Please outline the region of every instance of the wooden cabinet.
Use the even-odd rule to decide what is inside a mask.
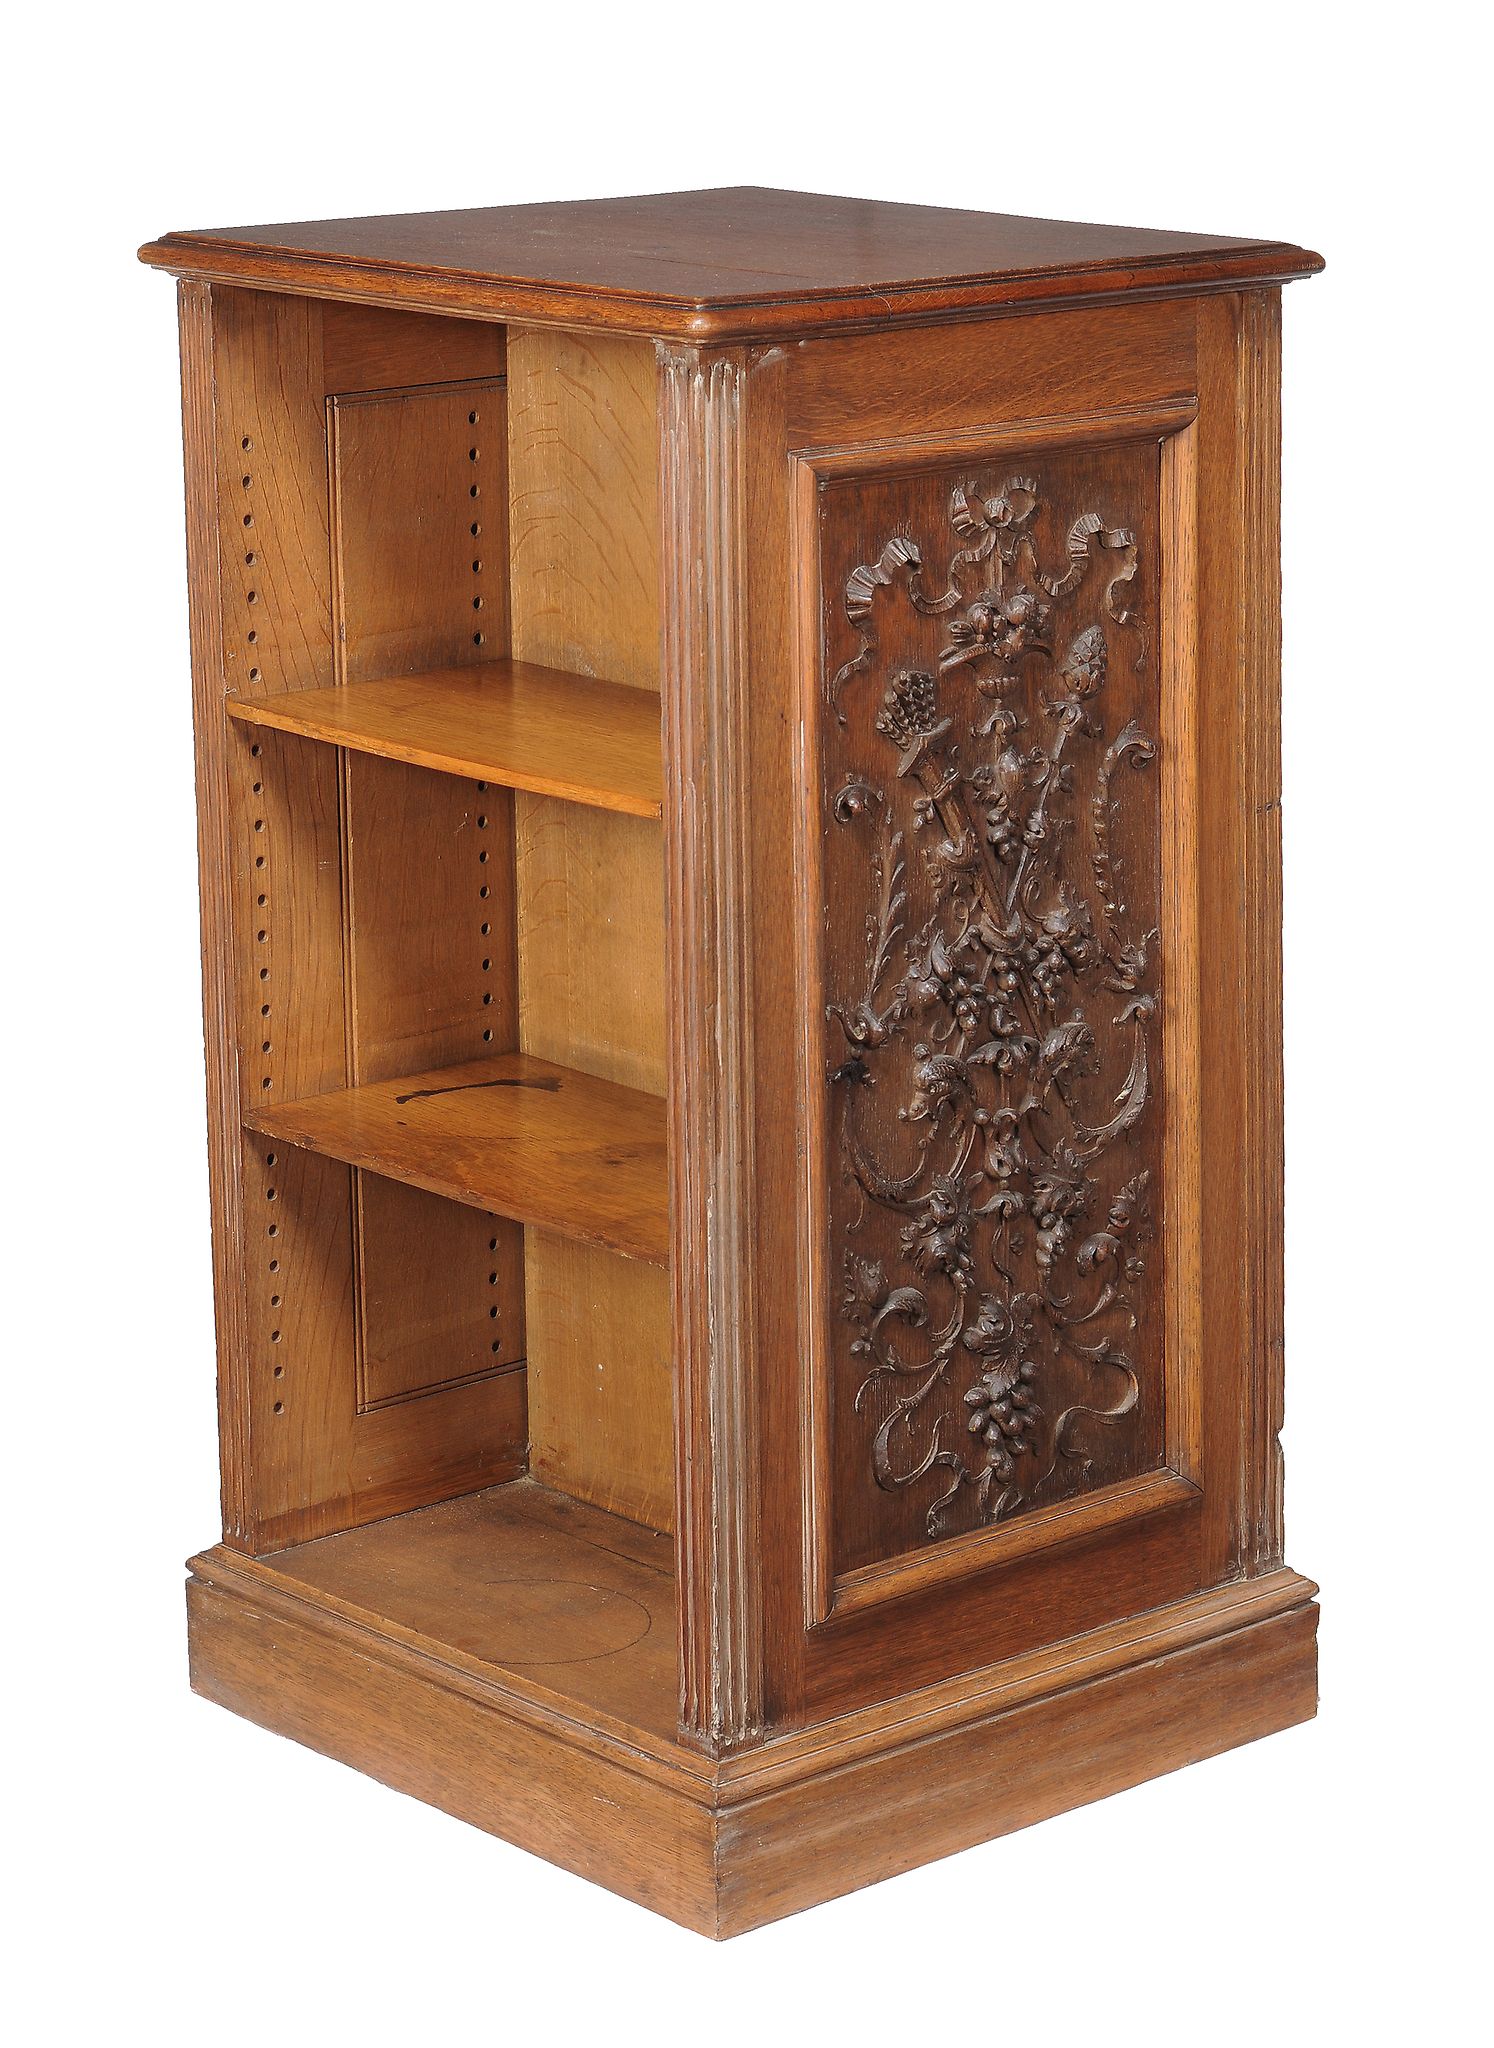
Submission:
[[[1279,285],[1321,266],[1299,248],[747,190],[169,236],[142,252],[181,286],[224,1507],[223,1541],[191,1564],[193,1683],[210,1697],[713,1935],[738,1931],[1312,1715],[1316,1590],[1282,1561],[1277,544]]]

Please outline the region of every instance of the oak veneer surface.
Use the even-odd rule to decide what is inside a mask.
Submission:
[[[631,337],[515,327],[508,336],[513,650],[518,657],[628,685],[635,720],[650,724],[662,784],[657,367],[654,347]],[[515,796],[515,878],[519,998],[518,1044],[527,1052],[662,1097],[666,1091],[663,834],[657,822],[523,791]],[[525,1247],[529,1340],[530,1472],[561,1490],[655,1528],[673,1526],[672,1336],[666,1275],[532,1229]]]
[[[662,1691],[670,1666],[664,1622],[671,1586],[664,1540],[524,1482],[256,1561],[219,1549],[193,1560],[189,1596],[193,1685],[202,1694],[714,1937],[727,1936],[1311,1717],[1315,1706],[1315,1588],[1289,1571],[1224,1588],[1061,1647],[713,1763],[679,1744]]]
[[[171,233],[141,250],[142,260],[188,275],[530,320],[551,320],[700,340],[864,322],[886,325],[951,311],[1045,299],[1144,294],[1286,280],[1321,268],[1316,254],[1282,242],[1059,221],[754,187]]]
[[[456,1066],[363,1085],[256,1112],[248,1120],[251,1128],[283,1142],[424,1188],[432,1193],[659,1264],[669,1255],[664,1105],[659,1098],[518,1053],[506,1053]]]
[[[515,1356],[522,1316],[511,1311],[493,1345],[490,1238],[506,1234],[426,1200],[404,1207],[402,1235],[383,1196],[355,1236],[355,1179],[341,1164],[245,1135],[247,1110],[347,1086],[350,1056],[365,1064],[414,1031],[395,1070],[434,1067],[479,1053],[492,1007],[480,1002],[480,961],[504,956],[480,944],[475,888],[461,909],[465,932],[440,934],[452,876],[422,875],[424,927],[416,926],[409,890],[381,888],[391,871],[362,830],[369,808],[403,784],[399,815],[424,852],[470,846],[474,884],[483,850],[458,823],[456,781],[366,759],[345,779],[336,751],[225,718],[224,695],[256,697],[335,684],[344,660],[361,661],[369,615],[363,596],[391,562],[403,572],[423,668],[471,656],[471,606],[454,573],[416,589],[397,548],[360,562],[362,539],[385,530],[377,514],[369,429],[400,409],[371,405],[332,504],[326,397],[341,385],[401,382],[436,325],[444,353],[426,358],[440,374],[491,377],[504,362],[497,331],[344,307],[329,342],[323,307],[308,299],[186,285],[181,293],[194,689],[204,902],[203,926],[225,1540],[253,1552],[482,1487],[521,1471],[526,1435],[522,1373],[490,1371]],[[402,479],[418,442],[432,455],[421,475],[451,512],[466,512],[470,399],[454,406],[421,407],[422,433],[395,435]],[[400,1269],[438,1264],[444,1286],[413,1314],[378,1246],[392,1240],[409,1253],[412,1224],[421,1243]],[[470,515],[452,521],[456,565],[471,582]],[[369,1013],[378,988],[399,1001],[380,1017]],[[495,830],[485,876],[501,864],[504,840]],[[339,559],[352,609],[336,606]],[[349,902],[363,935],[347,942]]]
[[[337,654],[335,681],[344,684],[494,661],[509,653],[506,518],[506,406],[502,376],[402,389],[332,394],[326,408]]]
[[[669,1275],[662,1266],[636,1259],[624,1259],[573,1238],[531,1228],[526,1230],[526,1312],[539,1335],[538,1368],[530,1361],[529,1470],[534,1479],[656,1531],[672,1532],[676,1519],[672,1453],[673,1347],[669,1305]]]
[[[675,1736],[675,1651],[673,1546],[667,1538],[524,1480],[295,1546],[274,1556],[266,1567],[279,1582],[313,1592],[344,1615],[356,1615],[395,1640],[421,1639],[473,1665],[523,1677],[576,1706],[672,1744]]]
[[[227,1544],[196,1561],[189,1595],[198,1690],[711,1933],[735,1931],[1312,1714],[1314,1588],[1281,1569],[1277,453],[1277,284],[1321,266],[1298,247],[747,189],[177,235],[141,253],[182,274],[212,1046]],[[1059,619],[1073,711],[1130,753],[1138,720],[1160,735],[1157,773],[1107,804],[1110,751],[1094,768],[1088,828],[1116,847],[1161,964],[1159,1128],[1086,1110],[1070,1178],[1112,1138],[1139,1152],[1121,1183],[1069,1188],[1101,1261],[1153,1191],[1167,1312],[1145,1326],[1134,1426],[1060,1502],[1111,1520],[942,1529],[909,1517],[873,1542],[871,1487],[925,1476],[850,1439],[853,1389],[813,1363],[816,1317],[844,1344],[840,1264],[810,1258],[832,1170],[804,1108],[820,1089],[876,1079],[889,1019],[954,1003],[956,970],[901,978],[902,852],[938,813],[887,822],[876,738],[937,750],[972,676],[1016,733],[1056,712],[1020,639],[1069,595],[1085,616]],[[662,797],[635,815],[573,799],[587,779],[616,795],[618,748],[554,790],[452,747],[438,760],[317,718],[311,699],[423,684],[455,662],[511,671],[510,657],[632,688],[663,754]],[[1022,1164],[982,1147],[928,1184],[890,1130],[885,1187],[924,1224],[917,1277],[988,1297],[959,1347],[977,1417],[1020,1352],[960,1231],[959,1172],[999,1182]],[[993,764],[1035,844],[1057,751]],[[1121,1080],[1112,1044],[1035,1036],[1020,1058]],[[903,1118],[923,1156],[956,1118],[933,1062]],[[885,1301],[898,1372],[933,1327],[908,1280]],[[872,1299],[915,1228],[888,1214],[874,1250],[843,1269]],[[496,1225],[467,1237],[473,1209],[525,1224],[524,1331]],[[817,886],[824,797],[860,852]],[[878,858],[887,943],[853,976]],[[817,990],[799,936],[827,918],[833,978]],[[474,1304],[501,1370],[468,1385]],[[1079,940],[1046,969],[1065,994],[1090,957]],[[965,819],[947,819],[932,858],[961,868]],[[823,1060],[824,995],[856,1050]],[[842,738],[827,686],[856,685]],[[1079,928],[1060,890],[1042,930]],[[970,937],[963,880],[948,941]]]
[[[517,1012],[511,903],[512,793],[458,773],[435,773],[390,750],[313,748],[292,739],[282,751],[334,758],[340,771],[346,1085],[369,1083],[514,1048]],[[334,608],[334,695],[413,674],[495,663],[507,654],[505,399],[501,376],[486,375],[412,389],[369,388],[330,397],[325,408]],[[379,1175],[352,1174],[355,1353],[360,1407],[412,1408],[432,1390],[513,1366],[521,1381],[524,1347],[522,1227]],[[364,329],[360,376],[397,374],[411,359],[394,335],[402,317],[357,309]],[[265,723],[235,737],[259,740],[296,696],[321,699],[319,691],[248,692],[268,707]],[[345,350],[356,338],[342,309],[343,370],[356,366]],[[510,1393],[519,1436],[525,1435],[521,1385]],[[502,370],[501,342],[484,351],[490,370]],[[322,382],[331,366],[323,317]],[[441,348],[432,368],[450,367],[454,357]],[[286,732],[311,730],[287,718]],[[370,348],[384,341],[382,365]],[[474,522],[474,487],[483,503]]]
[[[245,723],[267,726],[399,761],[640,817],[659,818],[663,804],[658,704],[636,690],[527,663],[503,662],[228,703],[229,714]]]

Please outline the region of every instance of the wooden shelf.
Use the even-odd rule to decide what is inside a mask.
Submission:
[[[255,1112],[245,1120],[251,1130],[483,1210],[662,1266],[668,1260],[669,1238],[665,1105],[663,1099],[518,1053],[505,1053],[460,1065],[318,1096]]]
[[[227,702],[228,714],[242,723],[267,727],[403,762],[627,814],[658,819],[662,813],[662,768],[659,701],[655,693],[522,662],[503,660],[482,665]]]
[[[520,1701],[553,1704],[630,1742],[667,1754],[675,1751],[677,1704],[674,1551],[672,1539],[538,1485],[522,1480],[289,1547],[264,1560],[243,1560],[219,1551],[193,1561],[192,1570],[212,1582],[231,1570],[312,1603],[330,1618],[355,1621],[387,1644],[419,1653]]]

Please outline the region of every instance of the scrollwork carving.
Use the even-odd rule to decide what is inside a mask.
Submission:
[[[1135,528],[1084,502],[1061,525],[1061,567],[1040,539],[1051,530],[1040,479],[1016,474],[992,489],[962,479],[946,493],[951,548],[941,590],[928,587],[923,548],[906,532],[843,577],[843,610],[856,647],[827,680],[827,704],[843,739],[827,759],[826,833],[849,837],[865,887],[864,944],[831,946],[826,1080],[834,1099],[832,1167],[846,1193],[831,1205],[854,1387],[849,1405],[877,1488],[916,1501],[925,1539],[993,1521],[1090,1483],[1143,1404],[1134,1340],[1143,1316],[1154,1315],[1159,997],[1155,857],[1155,772],[1145,815],[1127,820],[1127,803],[1157,759],[1157,737],[1136,712],[1153,704],[1139,683],[1107,721],[1112,665],[1136,677],[1149,666]]]

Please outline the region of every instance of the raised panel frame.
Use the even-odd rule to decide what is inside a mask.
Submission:
[[[795,562],[795,809],[793,853],[801,1033],[798,1102],[801,1407],[806,1484],[803,1535],[804,1620],[806,1628],[952,1582],[1015,1558],[1082,1539],[1198,1499],[1202,1483],[1202,1360],[1197,1261],[1201,1229],[1198,1139],[1197,780],[1195,641],[1196,398],[1191,394],[1161,403],[981,424],[797,451],[790,456]],[[827,1155],[827,1115],[818,1027],[826,994],[817,943],[823,900],[818,817],[826,591],[819,534],[819,499],[825,485],[845,479],[897,481],[951,463],[999,464],[1017,455],[1154,440],[1160,444],[1161,619],[1160,624],[1162,900],[1164,1125],[1164,1462],[1162,1467],[945,1539],[929,1552],[907,1552],[837,1573],[834,1558],[829,1332],[832,1316],[822,1167]]]

